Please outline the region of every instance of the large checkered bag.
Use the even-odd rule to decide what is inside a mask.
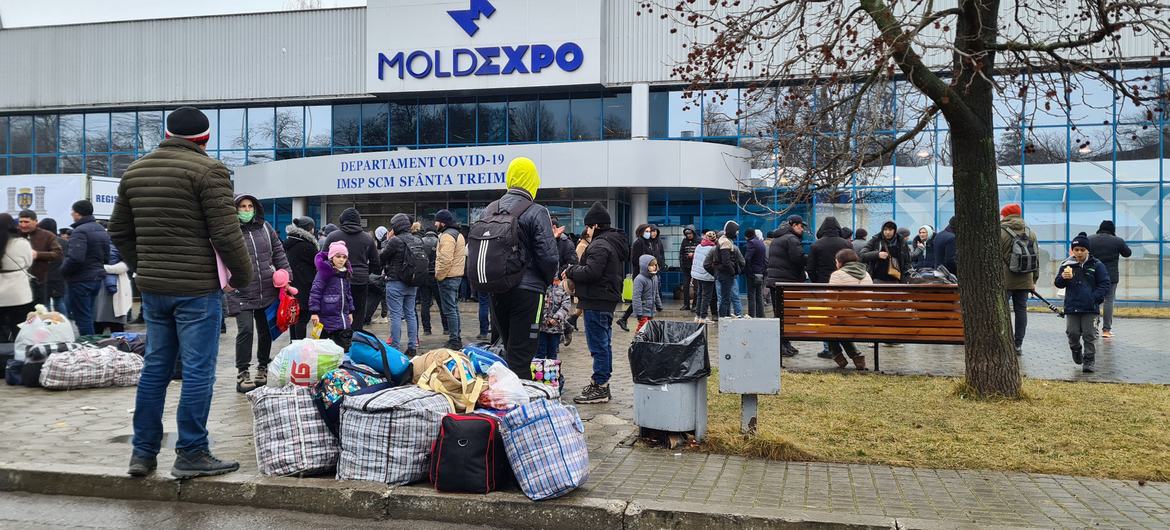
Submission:
[[[505,449],[510,463],[523,492],[533,501],[560,497],[583,485],[588,478],[588,451],[584,434],[584,426],[575,408],[549,399],[534,399],[527,404],[513,409],[501,421]]]
[[[440,394],[410,385],[393,388],[370,394],[347,397],[341,404],[341,454],[337,470],[337,479],[378,481],[392,485],[403,485],[426,480],[428,471],[427,464],[432,444],[438,435],[442,418],[450,410],[447,398]]]
[[[59,390],[67,390],[116,386],[137,386],[144,364],[143,357],[111,347],[100,348],[92,347],[84,347],[74,350],[54,353],[45,360],[39,379],[42,386],[48,389]]]
[[[284,387],[261,386],[246,394],[251,403],[254,421],[254,435],[258,467],[263,474],[283,476],[292,475],[304,476],[331,471],[337,465],[340,449],[336,440],[319,414],[310,388],[290,384]]]

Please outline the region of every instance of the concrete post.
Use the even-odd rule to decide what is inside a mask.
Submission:
[[[649,123],[650,119],[649,114],[650,109],[649,100],[649,84],[645,83],[638,83],[631,86],[631,138],[635,140],[644,140],[649,138]]]
[[[308,201],[307,197],[296,197],[292,199],[291,210],[291,216],[294,218],[305,216],[308,210]]]
[[[648,192],[646,188],[631,188],[629,192],[630,196],[630,229],[629,233],[632,238],[642,237],[640,234],[633,234],[632,229],[639,225],[647,222],[648,216]]]

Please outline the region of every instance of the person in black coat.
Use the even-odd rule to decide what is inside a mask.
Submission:
[[[381,269],[379,248],[372,236],[365,232],[359,211],[355,208],[347,208],[341,214],[339,220],[340,228],[328,234],[320,250],[326,251],[331,244],[338,241],[345,241],[350,257],[350,265],[353,269],[351,285],[353,300],[359,316],[354,319],[353,330],[362,330],[367,323],[363,315],[368,315],[367,302],[371,288],[369,287],[371,271],[377,271]]]
[[[693,308],[691,306],[692,282],[691,275],[694,259],[695,251],[700,241],[696,234],[694,225],[688,225],[684,230],[684,237],[681,242],[679,248],[679,260],[682,279],[681,284],[683,305],[682,310],[689,311]]]
[[[910,264],[909,248],[903,238],[897,232],[897,226],[894,221],[890,220],[883,224],[882,230],[871,238],[861,253],[861,260],[866,263],[870,274],[875,283],[900,283],[905,276]],[[897,263],[897,267],[892,267],[898,271],[896,275],[890,273],[892,260]]]
[[[297,217],[286,229],[287,238],[283,243],[285,253],[292,271],[292,286],[298,290],[296,297],[301,308],[298,321],[290,327],[290,335],[292,340],[298,340],[306,338],[310,314],[309,308],[309,296],[313,281],[316,275],[315,257],[318,253],[316,239],[314,235],[315,225],[314,221],[308,217]]]
[[[799,215],[792,215],[771,234],[772,240],[768,248],[767,271],[767,284],[770,289],[775,318],[781,317],[783,299],[775,285],[784,282],[803,282],[807,279],[805,270],[807,259],[801,242],[804,231],[804,221]],[[782,341],[782,355],[790,357],[797,354],[796,348],[788,341]]]
[[[559,223],[559,219],[554,215],[552,218],[553,229],[553,233],[557,243],[559,259],[559,266],[562,271],[569,266],[578,264],[579,261],[576,252],[576,245],[566,232],[566,228]]]
[[[842,228],[835,217],[827,217],[822,222],[816,233],[818,240],[811,245],[806,268],[809,280],[813,283],[828,283],[829,279],[833,272],[837,270],[835,257],[838,251],[848,248],[852,249],[852,244],[846,239],[842,237]]]
[[[637,227],[634,234],[636,238],[630,247],[630,261],[633,272],[640,270],[640,258],[644,255],[649,255],[657,259],[660,264],[665,265],[664,251],[661,240],[657,239],[658,228],[652,224],[643,224]],[[628,321],[634,309],[630,304],[617,322],[618,326],[625,331],[629,332]]]
[[[955,226],[955,217],[951,216],[946,228],[935,235],[933,246],[934,256],[934,262],[939,265],[946,267],[947,270],[953,274],[958,275],[957,256],[957,242]]]
[[[1098,232],[1088,238],[1089,246],[1092,256],[1102,262],[1107,269],[1111,283],[1109,292],[1104,301],[1102,323],[1102,338],[1112,338],[1112,331],[1114,303],[1117,288],[1120,277],[1119,270],[1119,259],[1123,257],[1128,258],[1132,256],[1132,251],[1125,240],[1116,235],[1115,223],[1111,220],[1104,220],[1100,223]]]

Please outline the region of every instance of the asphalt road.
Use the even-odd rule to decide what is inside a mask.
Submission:
[[[377,521],[283,511],[232,506],[216,506],[174,502],[134,501],[0,492],[0,529],[37,530],[41,529],[114,528],[253,530],[272,528],[325,528],[411,530],[493,530],[489,527],[460,525],[422,521]]]

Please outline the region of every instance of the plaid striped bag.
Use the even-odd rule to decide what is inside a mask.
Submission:
[[[341,404],[341,453],[337,471],[337,479],[378,481],[392,485],[403,485],[426,480],[428,471],[428,460],[432,444],[438,435],[442,418],[449,412],[448,399],[442,395],[411,385],[383,390],[376,393],[347,397]]]
[[[501,421],[505,449],[510,463],[523,492],[532,500],[541,500],[560,497],[583,485],[588,478],[589,459],[583,424],[575,408],[549,399],[534,399],[527,404],[513,409]]]
[[[73,342],[61,342],[57,343],[42,343],[29,346],[25,353],[25,361],[41,362],[47,359],[51,355],[55,353],[77,350],[86,347],[85,345]]]
[[[144,364],[143,358],[133,353],[123,352],[111,347],[102,348],[84,347],[74,350],[54,353],[45,360],[39,379],[42,386],[48,389],[59,390],[66,390],[115,386],[137,386]]]
[[[290,384],[282,388],[263,386],[247,393],[252,406],[257,464],[262,474],[269,475],[309,475],[331,471],[336,466],[339,456],[338,443],[319,414],[310,389]]]

